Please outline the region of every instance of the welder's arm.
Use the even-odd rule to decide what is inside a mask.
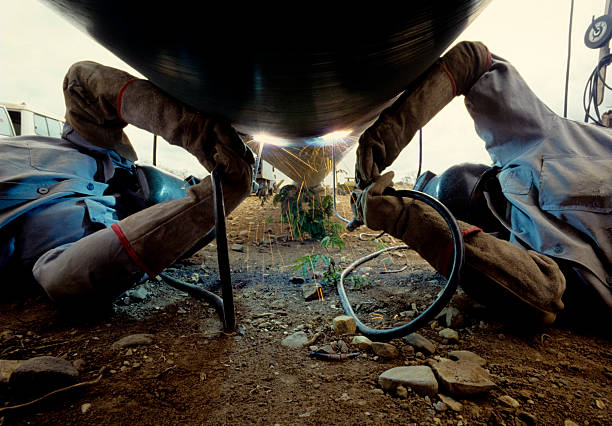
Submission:
[[[66,106],[66,118],[68,123],[82,136],[95,145],[114,150],[126,158],[134,161],[137,156],[122,130],[128,123],[161,136],[172,144],[180,146],[195,156],[209,171],[218,165],[231,169],[242,167],[242,163],[233,159],[243,159],[252,164],[252,154],[229,123],[221,118],[207,117],[170,96],[146,80],[139,79],[123,71],[89,61],[82,61],[71,66],[64,80],[63,87]]]
[[[361,135],[358,144],[355,176],[357,185],[363,189],[373,182],[382,171],[391,164],[413,137],[417,130],[423,126],[457,95],[465,94],[471,87],[490,66],[491,58],[488,50],[485,45],[479,42],[461,42],[453,48],[409,87],[405,91],[391,106],[382,112],[376,122]]]
[[[551,324],[563,306],[561,298],[565,289],[565,279],[554,260],[537,252],[521,248],[484,232],[479,228],[462,221],[457,221],[463,236],[465,252],[465,265],[462,276],[470,278],[461,281],[462,287],[477,300],[499,311],[505,311],[524,320],[542,324]],[[403,241],[416,251],[433,267],[444,276],[449,277],[453,248],[450,230],[445,221],[432,207],[418,200],[400,197],[391,189],[393,172],[387,172],[379,177],[353,200],[351,205],[357,221],[364,223],[372,230],[382,230]]]

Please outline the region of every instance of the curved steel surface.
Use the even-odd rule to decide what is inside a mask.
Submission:
[[[366,8],[355,6],[322,9],[302,2],[282,9],[265,4],[240,5],[229,3],[218,5],[180,0],[165,2],[110,0],[44,0],[50,6],[169,94],[205,113],[227,117],[239,131],[250,134],[265,132],[287,138],[308,138],[344,129],[363,130],[390,101],[437,59],[462,31],[483,9],[490,0],[418,0],[401,7],[394,3]]]

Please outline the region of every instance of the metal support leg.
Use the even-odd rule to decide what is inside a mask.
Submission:
[[[236,325],[235,316],[235,311],[231,278],[225,220],[225,212],[222,187],[219,173],[215,168],[211,174],[213,189],[215,224],[215,230],[217,246],[218,264],[222,293],[222,297],[199,287],[176,279],[164,273],[159,274],[166,283],[172,287],[185,292],[195,298],[209,302],[214,306],[222,321],[225,331],[233,331]],[[208,241],[213,234],[211,231],[204,239]]]
[[[223,304],[223,320],[225,331],[233,331],[235,327],[235,312],[228,251],[223,194],[219,173],[217,169],[213,169],[211,174],[213,186],[215,220],[216,224],[216,237],[217,245],[218,265],[221,283]]]
[[[335,148],[335,140],[332,140],[332,172],[333,178],[332,176],[333,192],[333,209],[335,214],[339,219],[348,224],[350,221],[339,214],[337,210],[336,203],[336,171]]]

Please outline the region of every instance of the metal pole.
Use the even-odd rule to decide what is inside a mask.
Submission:
[[[336,203],[336,172],[335,149],[335,139],[332,139],[332,170],[333,178],[332,176],[333,192],[333,207],[335,214],[338,218],[346,223],[352,222],[348,220],[340,215],[337,210]]]
[[[233,331],[235,327],[235,312],[228,250],[223,193],[219,171],[215,167],[211,174],[213,186],[214,208],[217,249],[219,272],[221,282],[224,316],[224,327],[226,331]]]
[[[574,0],[571,0],[570,17],[569,23],[568,38],[568,50],[567,59],[566,76],[565,85],[564,108],[564,118],[567,118],[568,89],[569,81],[570,66],[571,52],[571,41],[572,27],[574,4]]]
[[[603,102],[604,92],[604,85],[605,83],[607,66],[604,66],[600,73],[601,78],[597,78],[597,96],[595,100],[597,106]],[[599,49],[599,63],[606,56],[610,54],[610,49],[609,43]],[[610,0],[606,0],[605,11],[604,13],[607,15],[612,15]]]
[[[154,134],[153,139],[153,165],[155,166],[157,162],[157,136],[158,135]]]

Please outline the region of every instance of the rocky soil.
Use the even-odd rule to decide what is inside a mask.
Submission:
[[[291,240],[287,226],[279,222],[280,210],[253,197],[245,201],[228,219],[238,331],[225,334],[214,309],[156,280],[146,281],[120,297],[108,313],[94,319],[72,318],[58,312],[41,295],[0,300],[0,424],[403,424],[612,425],[612,346],[608,324],[594,323],[585,329],[565,325],[527,332],[506,326],[459,291],[439,318],[412,335],[378,344],[360,336],[342,310],[336,289],[325,285],[318,289],[321,279],[290,272],[295,260],[308,254],[327,254],[343,267],[383,245],[377,242],[360,240],[358,234],[345,234],[346,248],[328,253],[316,242]],[[412,251],[393,251],[357,269],[358,282],[347,284],[347,293],[359,318],[371,327],[393,327],[408,322],[428,306],[442,288],[445,281]],[[168,270],[168,274],[218,292],[215,243]],[[21,408],[13,408],[57,388],[80,384],[75,387]],[[346,198],[340,199],[340,212],[349,216]],[[386,236],[382,239],[388,246],[400,243]],[[404,272],[386,273],[408,264]],[[2,285],[20,285],[5,279]]]

